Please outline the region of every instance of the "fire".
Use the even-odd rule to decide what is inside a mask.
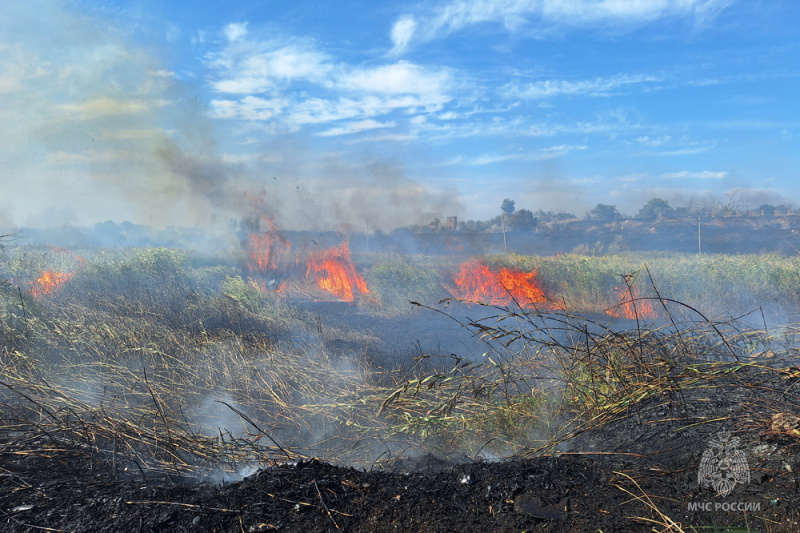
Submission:
[[[62,284],[73,277],[72,273],[59,272],[51,270],[48,270],[41,273],[40,277],[31,282],[31,293],[36,297],[40,297],[53,292]]]
[[[369,293],[365,282],[351,262],[349,246],[346,241],[337,247],[310,253],[302,246],[299,251],[294,249],[291,242],[280,233],[276,225],[269,218],[261,218],[260,224],[267,223],[270,231],[250,232],[247,238],[248,257],[247,266],[253,276],[250,280],[264,293],[270,292],[279,293],[286,292],[303,294],[307,292],[297,283],[291,282],[301,277],[302,268],[306,267],[306,278],[312,277],[317,287],[347,301],[355,301],[354,292]]]
[[[653,305],[652,301],[641,298],[638,287],[632,284],[629,284],[624,287],[615,287],[620,303],[612,308],[606,310],[606,313],[616,318],[635,319],[639,318],[644,319],[654,319],[658,316]]]
[[[265,279],[258,279],[248,278],[248,283],[252,287],[257,288],[261,293],[266,295],[272,292],[277,293],[281,293],[286,286],[287,282],[285,281],[281,283],[273,282],[268,283]]]
[[[249,233],[247,242],[248,250],[248,268],[252,274],[258,273],[262,274],[275,273],[286,268],[292,259],[291,252],[292,247],[291,242],[280,233],[274,221],[267,217],[262,217],[258,225],[267,224],[270,230],[266,231],[254,232]]]
[[[281,269],[289,259],[291,248],[291,244],[289,240],[284,238],[277,233],[269,232],[270,233],[263,232],[261,233],[252,233],[248,234],[248,266],[251,272],[264,274]]]
[[[345,241],[340,246],[312,254],[312,258],[308,261],[306,276],[310,277],[313,271],[316,275],[316,282],[318,287],[331,293],[346,301],[354,301],[354,287],[362,293],[369,293],[366,283],[357,271],[350,259],[349,243]]]
[[[537,271],[526,272],[516,269],[502,268],[498,271],[492,271],[489,267],[479,260],[472,260],[462,264],[460,272],[454,280],[456,287],[451,289],[451,294],[460,299],[479,301],[496,305],[508,305],[515,302],[522,307],[528,307],[538,304],[546,303],[545,295],[537,279]]]

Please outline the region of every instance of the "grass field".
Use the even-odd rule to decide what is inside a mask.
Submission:
[[[793,339],[727,319],[749,313],[756,324],[798,303],[798,258],[772,255],[717,255],[631,254],[600,256],[495,256],[482,259],[491,268],[533,272],[549,302],[534,308],[498,305],[488,307],[490,319],[463,322],[488,346],[481,361],[451,356],[448,369],[429,373],[412,361],[404,368],[384,369],[355,349],[348,357],[328,352],[324,341],[353,333],[321,329],[314,317],[293,306],[291,297],[273,290],[236,263],[169,249],[73,252],[19,248],[6,258],[0,271],[0,385],[7,432],[48,437],[53,447],[67,440],[133,468],[183,475],[231,476],[244,467],[314,455],[338,463],[357,464],[422,450],[440,454],[455,450],[468,456],[502,457],[544,451],[590,425],[603,424],[633,404],[670,387],[690,385],[700,374],[749,361],[752,354],[794,351]],[[405,256],[373,253],[353,257],[370,290],[352,304],[363,311],[390,316],[446,312],[438,303],[452,296],[452,282],[463,260],[455,257]],[[658,318],[644,317],[632,331],[619,331],[600,318],[620,304],[620,288],[631,295],[641,303],[653,303]],[[41,285],[44,271],[68,274],[46,291]]]

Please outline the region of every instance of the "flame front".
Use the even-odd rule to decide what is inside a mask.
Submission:
[[[287,261],[291,248],[291,242],[283,238],[276,234],[263,232],[265,233],[249,233],[248,238],[249,259],[248,266],[252,273],[260,273],[265,274],[271,271],[279,270],[283,264]]]
[[[310,277],[313,271],[316,275],[316,282],[318,287],[331,293],[346,301],[354,301],[354,288],[363,293],[369,293],[366,283],[357,271],[350,259],[349,244],[345,241],[338,247],[315,253],[309,261],[306,276]]]
[[[526,272],[516,269],[502,268],[498,271],[493,271],[485,264],[478,260],[471,260],[462,264],[460,272],[454,279],[455,286],[449,291],[457,298],[466,300],[479,301],[496,305],[508,305],[515,302],[522,307],[530,307],[536,304],[546,303],[546,298],[537,278],[537,271]]]
[[[69,273],[59,272],[51,270],[47,270],[42,272],[39,278],[31,282],[31,294],[36,297],[40,297],[53,292],[61,285],[73,277],[73,273]]]
[[[606,313],[616,318],[635,319],[639,318],[644,319],[654,319],[658,316],[651,301],[646,299],[641,298],[638,287],[632,284],[622,287],[615,287],[620,303],[606,311]]]

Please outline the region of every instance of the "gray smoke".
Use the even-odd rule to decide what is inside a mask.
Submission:
[[[7,5],[0,26],[0,49],[6,59],[0,69],[0,118],[15,126],[0,133],[0,159],[4,167],[4,192],[0,205],[4,223],[48,227],[65,223],[88,225],[107,220],[126,221],[158,227],[175,226],[226,228],[232,220],[264,216],[287,229],[338,229],[341,225],[387,230],[398,224],[423,223],[454,213],[459,207],[452,192],[433,192],[407,177],[401,164],[358,152],[326,153],[316,149],[314,140],[290,135],[277,141],[273,135],[258,131],[248,156],[233,155],[220,145],[222,122],[210,117],[202,93],[203,86],[191,76],[171,71],[162,58],[170,55],[146,44],[132,22],[128,28],[97,15],[80,14],[59,0],[38,0]],[[253,194],[261,198],[256,206],[251,200]]]

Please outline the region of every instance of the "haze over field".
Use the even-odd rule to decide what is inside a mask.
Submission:
[[[0,112],[2,116],[0,226],[90,224],[110,220],[144,224],[218,227],[256,212],[289,229],[335,229],[346,223],[360,230],[387,229],[455,214],[465,220],[497,216],[502,198],[513,197],[520,208],[563,210],[582,215],[600,201],[633,215],[647,200],[658,196],[677,206],[723,200],[734,192],[744,205],[796,203],[800,195],[796,179],[800,158],[800,107],[797,103],[800,4],[790,0],[656,0],[637,2],[560,0],[395,2],[238,2],[33,0],[8,4],[0,24]]]

